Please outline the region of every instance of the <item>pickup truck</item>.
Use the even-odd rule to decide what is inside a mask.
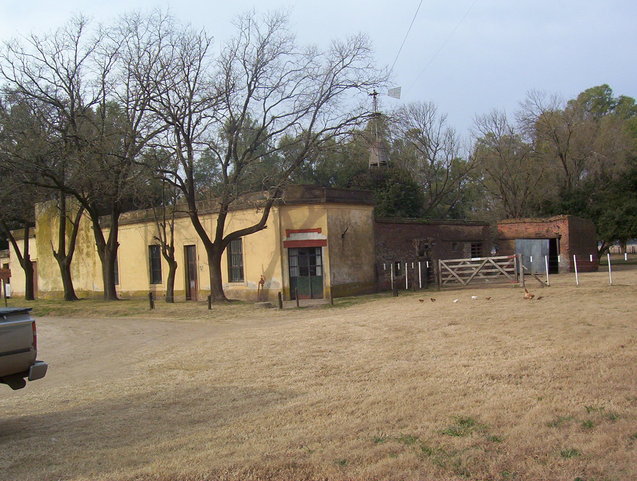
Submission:
[[[20,389],[26,386],[26,379],[31,381],[43,378],[47,371],[48,365],[44,362],[36,360],[37,352],[37,342],[36,323],[30,316],[30,308],[0,308],[0,383],[5,384],[15,390]]]

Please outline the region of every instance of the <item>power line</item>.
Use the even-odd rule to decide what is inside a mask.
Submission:
[[[429,67],[444,48],[466,18],[477,2],[479,0],[474,0],[472,3],[447,37],[425,65],[423,68],[416,76],[413,83],[409,87],[410,90],[415,84],[421,76]]]
[[[395,65],[404,46],[410,32],[417,17],[419,11],[424,0],[420,0],[419,4],[414,14],[408,29],[405,35],[401,45],[397,53],[393,63],[390,69],[390,75],[393,71],[393,69]]]

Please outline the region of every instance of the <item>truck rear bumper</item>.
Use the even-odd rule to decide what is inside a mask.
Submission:
[[[37,380],[45,377],[48,367],[48,363],[41,361],[35,361],[35,363],[30,366],[28,377],[29,381]]]

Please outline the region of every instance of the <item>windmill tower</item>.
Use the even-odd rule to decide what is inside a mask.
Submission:
[[[375,90],[369,94],[372,98],[373,111],[371,120],[372,136],[369,149],[369,168],[375,168],[386,167],[388,164],[388,154],[386,146],[381,137],[381,114],[378,108],[378,95],[381,95]],[[396,87],[398,88],[389,89],[387,95],[393,98],[400,99],[401,87]]]

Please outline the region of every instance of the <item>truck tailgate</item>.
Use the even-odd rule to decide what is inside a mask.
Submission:
[[[13,310],[3,309],[0,312],[0,377],[10,374],[28,371],[30,366],[33,364],[36,358],[36,348],[33,343],[34,336],[33,331],[33,322],[27,309],[18,310],[20,309]]]

